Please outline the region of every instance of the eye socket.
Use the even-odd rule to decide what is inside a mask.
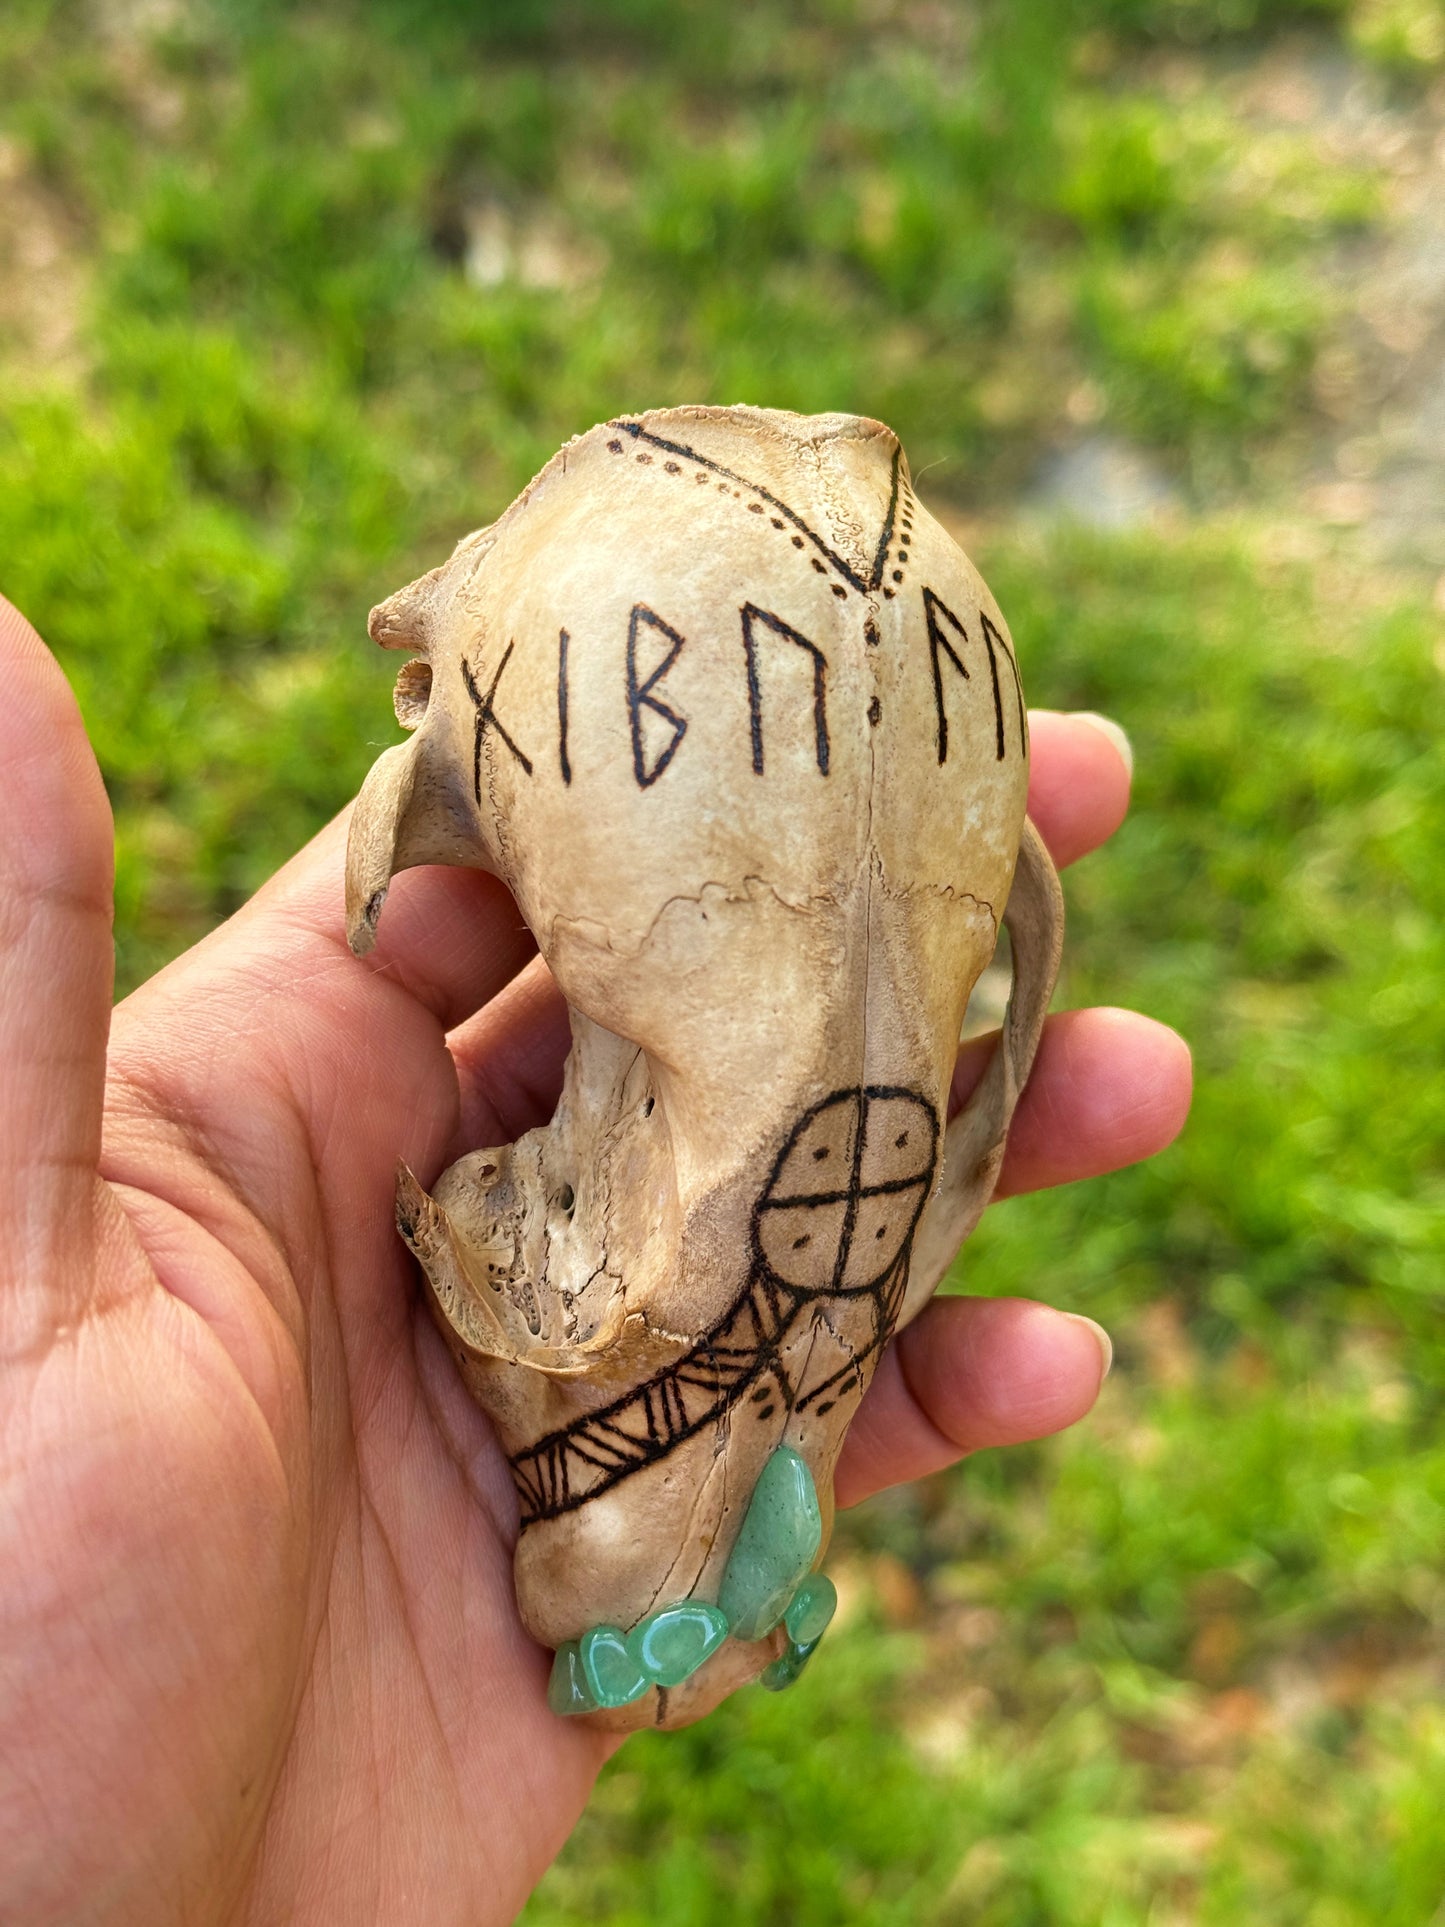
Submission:
[[[561,1190],[558,1201],[559,1207],[564,1214],[569,1215],[573,1212],[575,1205],[575,1193],[572,1185],[564,1185]]]
[[[425,718],[430,698],[433,676],[431,665],[424,660],[415,659],[404,664],[398,675],[393,694],[394,709],[399,723],[408,730],[415,729]]]

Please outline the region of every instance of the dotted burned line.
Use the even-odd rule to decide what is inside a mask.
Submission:
[[[886,560],[894,565],[889,571],[890,582],[882,587],[885,599],[893,599],[897,592],[897,587],[903,583],[912,540],[912,514],[914,502],[911,490],[906,490],[903,496],[900,518],[900,539]]]
[[[764,502],[748,498],[747,492],[721,480],[714,481],[712,476],[703,469],[692,471],[694,483],[705,487],[711,485],[720,493],[744,502],[749,512],[762,516],[769,515]],[[680,477],[689,472],[683,463],[669,459],[660,464],[664,473]],[[644,451],[635,451],[634,460],[641,465],[656,466],[656,457]],[[788,526],[784,519],[771,514],[768,518],[773,529],[787,534]],[[627,450],[620,440],[614,438],[607,443],[608,451],[624,456]],[[842,584],[834,582],[829,585],[834,596],[839,599],[846,599],[848,591]],[[816,556],[810,562],[817,573],[826,577],[829,573],[827,565]],[[795,533],[790,536],[791,546],[800,551],[805,548],[804,537]]]

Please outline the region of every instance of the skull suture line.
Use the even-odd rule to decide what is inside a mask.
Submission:
[[[424,862],[473,865],[506,881],[571,1007],[573,1045],[555,1118],[514,1144],[464,1156],[427,1194],[403,1173],[397,1222],[426,1271],[443,1331],[510,1457],[522,1508],[515,1581],[524,1622],[571,1667],[557,1700],[611,1726],[684,1725],[768,1666],[796,1671],[820,1582],[774,1623],[828,1533],[834,1464],[886,1340],[924,1305],[988,1200],[1057,971],[1062,905],[1050,861],[1025,817],[1028,725],[1004,618],[965,555],[915,498],[898,439],[878,422],[740,408],[681,408],[599,426],[563,448],[498,522],[372,613],[374,639],[415,653],[397,680],[397,712],[413,739],[383,754],[365,784],[352,827],[347,884],[352,947],[369,948],[391,875]],[[1011,936],[1015,985],[1001,1043],[972,1101],[943,1128],[966,999],[996,945],[1001,911]],[[778,1556],[802,1562],[775,1599],[752,1598],[718,1649],[721,1615],[696,1610],[778,1579],[765,1531],[788,1486],[806,1518]],[[637,1627],[684,1601],[700,1665],[671,1686],[643,1663]]]

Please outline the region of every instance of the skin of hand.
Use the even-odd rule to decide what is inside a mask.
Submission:
[[[0,854],[0,1181],[7,1234],[0,1259],[0,1917],[34,1926],[190,1922],[496,1923],[511,1920],[574,1824],[611,1742],[546,1710],[548,1659],[517,1622],[510,1574],[517,1512],[504,1459],[435,1332],[391,1217],[397,1157],[427,1182],[468,1146],[508,1140],[550,1114],[568,1041],[564,1007],[504,889],[478,873],[429,869],[399,877],[374,955],[353,959],[342,931],[343,818],[328,827],[238,914],[111,1012],[111,813],[78,710],[61,672],[25,619],[0,600],[0,748],[8,781]],[[972,1451],[1047,1434],[1089,1411],[1107,1366],[1098,1328],[1029,1300],[936,1300],[889,1351],[850,1436],[838,1480],[844,1504]],[[1014,1125],[1001,1191],[1064,1183],[1152,1154],[1173,1139],[1189,1104],[1189,1053],[1172,1031],[1120,1010],[1054,1016]],[[1036,714],[1031,813],[1060,863],[1105,840],[1128,804],[1128,756],[1094,719]],[[987,1041],[962,1053],[956,1103],[987,1059]]]

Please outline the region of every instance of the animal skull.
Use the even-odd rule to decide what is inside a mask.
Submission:
[[[1052,867],[1026,818],[1027,724],[1015,656],[1001,612],[959,547],[915,498],[898,439],[877,421],[740,408],[674,408],[599,426],[565,446],[494,525],[463,540],[448,561],[371,612],[371,636],[414,653],[397,680],[396,709],[412,740],[382,754],[358,800],[347,865],[348,930],[358,954],[370,947],[391,875],[418,863],[468,864],[506,881],[571,1007],[573,1046],[551,1125],[460,1159],[427,1194],[403,1171],[397,1222],[427,1274],[442,1329],[510,1457],[522,1510],[515,1579],[524,1623],[552,1648],[603,1625],[625,1632],[674,1601],[715,1601],[762,1468],[786,1445],[808,1466],[829,1532],[833,1467],[886,1340],[924,1305],[988,1200],[1057,971],[1062,907]],[[613,1727],[686,1724],[785,1652],[783,1627],[728,1641],[683,1683],[588,1716]],[[1010,925],[1015,985],[1000,1047],[968,1106],[945,1130],[951,1073],[970,989],[994,952],[1001,919]]]

